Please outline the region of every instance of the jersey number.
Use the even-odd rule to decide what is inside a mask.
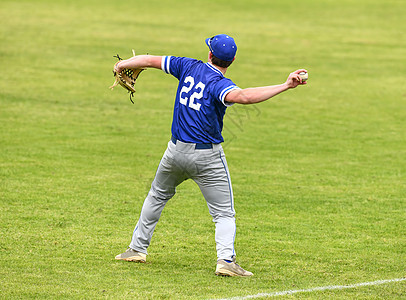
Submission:
[[[199,104],[194,101],[200,99],[203,97],[203,93],[205,86],[206,85],[201,82],[200,82],[195,85],[195,81],[193,77],[189,76],[184,79],[184,84],[180,92],[180,103],[186,106],[189,99],[189,107],[195,110],[199,111],[201,106],[200,102]],[[186,94],[183,98],[183,93],[187,94],[193,89],[195,90],[188,100],[188,98]]]

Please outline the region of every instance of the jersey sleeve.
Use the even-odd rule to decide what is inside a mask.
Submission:
[[[194,60],[189,58],[183,57],[167,56],[163,56],[161,63],[161,68],[165,73],[170,74],[179,79],[182,73],[183,69],[193,61]]]
[[[241,89],[236,85],[231,81],[231,80],[227,78],[224,78],[218,82],[217,83],[214,90],[216,98],[226,106],[231,106],[235,103],[230,103],[225,101],[225,98],[227,94],[233,90],[237,89]]]
[[[170,74],[169,68],[169,64],[170,62],[171,56],[163,56],[161,63],[161,68],[165,73]]]

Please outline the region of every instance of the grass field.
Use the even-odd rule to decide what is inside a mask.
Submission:
[[[403,0],[224,1],[101,1],[1,0],[0,8],[0,298],[216,299],[336,285],[346,285],[406,277],[406,73],[406,6]],[[185,56],[206,60],[208,51],[203,39],[218,33],[227,33],[234,37],[238,46],[237,59],[226,74],[241,88],[282,83],[291,71],[303,67],[310,72],[309,84],[255,106],[233,106],[225,117],[224,144],[233,183],[237,221],[236,249],[239,263],[256,275],[251,278],[223,278],[214,276],[216,257],[213,224],[204,200],[195,184],[189,181],[179,186],[177,194],[165,208],[149,249],[148,263],[143,265],[115,261],[114,256],[127,248],[145,196],[169,138],[176,79],[156,70],[145,71],[138,82],[135,105],[131,104],[125,91],[119,88],[111,92],[113,55],[130,56],[132,48],[138,53]],[[373,286],[308,292],[282,297],[308,299],[406,299],[406,281]]]

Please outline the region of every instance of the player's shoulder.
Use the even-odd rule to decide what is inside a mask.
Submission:
[[[192,58],[189,58],[185,57],[184,64],[187,69],[191,70],[195,70],[195,72],[201,72],[202,68],[204,68],[204,62],[200,60]]]
[[[174,75],[179,73],[182,69],[184,71],[193,68],[198,65],[202,65],[205,64],[201,61],[193,58],[177,56],[164,56],[162,62],[162,68],[166,73],[170,73]]]
[[[204,63],[200,60],[198,60],[193,58],[177,56],[169,56],[169,58],[173,64],[174,63],[191,64],[191,65],[196,64],[202,64]]]

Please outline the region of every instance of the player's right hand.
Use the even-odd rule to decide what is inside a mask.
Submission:
[[[286,86],[287,84],[288,88],[294,88],[298,86],[298,85],[302,85],[307,84],[307,82],[302,80],[301,76],[298,74],[301,72],[307,72],[307,70],[303,69],[299,69],[295,71],[291,73],[290,73],[286,81]]]

